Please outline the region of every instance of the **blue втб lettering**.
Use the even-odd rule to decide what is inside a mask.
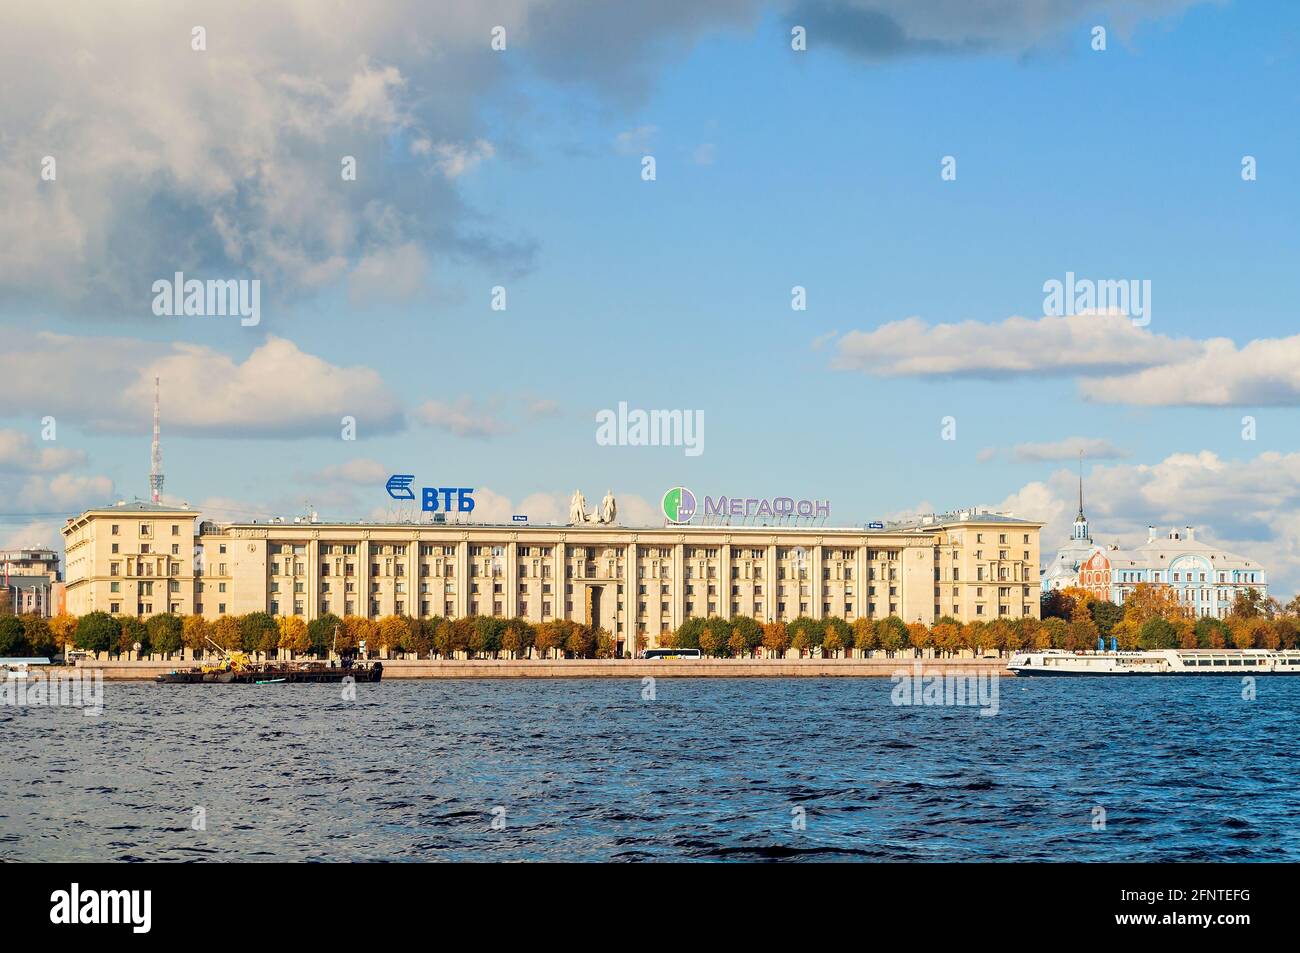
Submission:
[[[441,496],[442,509],[446,512],[451,512],[453,508],[452,496],[456,496],[456,510],[460,512],[472,512],[475,505],[472,495],[474,488],[443,487],[439,488],[425,486],[422,490],[422,511],[433,512],[439,511]]]

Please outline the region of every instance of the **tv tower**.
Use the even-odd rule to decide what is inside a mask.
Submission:
[[[153,412],[153,431],[150,480],[151,502],[160,504],[164,483],[164,477],[162,471],[162,459],[160,441],[160,414],[159,391],[159,378],[155,376],[155,396]]]

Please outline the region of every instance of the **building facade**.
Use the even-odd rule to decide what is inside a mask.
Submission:
[[[59,613],[64,608],[64,585],[57,551],[45,548],[25,548],[13,550],[0,551],[0,569],[3,573],[3,580],[0,584],[0,614],[35,614],[48,618]]]
[[[810,617],[879,618],[892,615],[929,625],[944,614],[966,621],[1038,616],[1039,523],[991,513],[961,512],[890,525],[877,530],[773,526],[690,526],[634,528],[605,524],[556,525],[445,523],[210,522],[191,510],[138,502],[87,511],[64,525],[69,610],[77,615],[96,610],[142,617],[168,611],[214,618],[257,611],[312,619],[324,615],[455,617],[471,615],[521,616],[535,622],[567,619],[608,629],[621,651],[631,651],[634,637],[651,646],[690,617],[748,615],[765,622]]]
[[[1238,594],[1253,588],[1263,596],[1267,596],[1267,575],[1262,566],[1252,560],[1227,552],[1195,539],[1195,528],[1172,529],[1159,539],[1155,527],[1149,527],[1146,543],[1129,550],[1092,544],[1086,552],[1079,551],[1074,537],[1061,551],[1041,583],[1044,591],[1077,586],[1100,598],[1122,605],[1138,584],[1144,583],[1171,587],[1179,604],[1192,616],[1222,618],[1228,615]]]

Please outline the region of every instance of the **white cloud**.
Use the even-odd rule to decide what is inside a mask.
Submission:
[[[435,158],[438,171],[449,179],[456,179],[475,169],[478,165],[494,157],[495,149],[491,143],[483,139],[477,139],[470,143],[440,143],[433,145],[430,151]]]
[[[0,375],[10,387],[9,402],[14,411],[57,415],[61,424],[101,431],[148,431],[155,375],[161,378],[164,428],[170,433],[252,438],[339,435],[342,415],[355,416],[360,432],[371,434],[392,431],[402,425],[401,407],[378,373],[366,367],[341,367],[304,352],[288,340],[270,337],[241,362],[205,346],[182,343],[163,343],[123,338],[76,337],[41,332],[0,353]]]
[[[103,505],[113,497],[113,481],[105,476],[61,473],[53,477],[30,476],[22,486],[17,497],[17,503],[22,510],[36,512],[58,511],[77,512],[91,505]]]
[[[335,481],[359,485],[382,485],[393,472],[376,460],[368,458],[356,458],[340,464],[333,464],[324,468],[317,477],[318,480],[329,482]]]
[[[639,155],[645,153],[650,147],[653,139],[658,132],[658,128],[654,125],[644,124],[619,133],[614,138],[614,149],[621,154],[630,155]]]
[[[1216,338],[1201,342],[1199,350],[1163,364],[1130,373],[1084,380],[1079,385],[1084,397],[1095,402],[1153,406],[1290,406],[1300,403],[1300,334],[1289,338],[1253,340],[1239,349],[1230,339]]]
[[[37,448],[29,435],[15,429],[0,429],[0,470],[27,472],[51,472],[85,464],[86,453],[79,449],[68,449],[51,446]]]
[[[1034,319],[1014,316],[994,325],[975,321],[930,325],[915,316],[885,324],[873,331],[851,331],[838,340],[834,367],[882,377],[911,376],[962,376],[996,378],[1052,375],[1101,374],[1146,368],[1198,353],[1197,342],[1157,335],[1119,315],[1090,315],[1050,316]]]
[[[557,400],[546,398],[537,398],[527,401],[525,413],[531,419],[538,419],[556,416],[559,414],[559,404]]]
[[[460,437],[483,438],[499,435],[507,432],[509,428],[494,411],[477,406],[470,398],[464,397],[453,402],[428,400],[414,410],[412,415],[414,419],[428,426],[448,432]]]
[[[360,259],[348,278],[348,293],[350,302],[354,308],[363,308],[377,303],[410,301],[428,289],[429,261],[422,249],[412,241],[401,245],[380,247]]]
[[[1015,459],[1024,462],[1032,462],[1076,460],[1081,452],[1088,460],[1109,459],[1116,459],[1128,456],[1127,452],[1114,446],[1111,442],[1101,438],[1091,438],[1079,436],[1072,436],[1059,441],[1034,443],[1023,443],[1015,446],[1012,452]]]

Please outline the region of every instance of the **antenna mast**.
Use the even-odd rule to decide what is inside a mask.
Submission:
[[[153,431],[150,478],[150,498],[153,503],[160,503],[164,482],[160,441],[160,414],[159,391],[159,378],[155,376],[155,396],[153,412]]]

